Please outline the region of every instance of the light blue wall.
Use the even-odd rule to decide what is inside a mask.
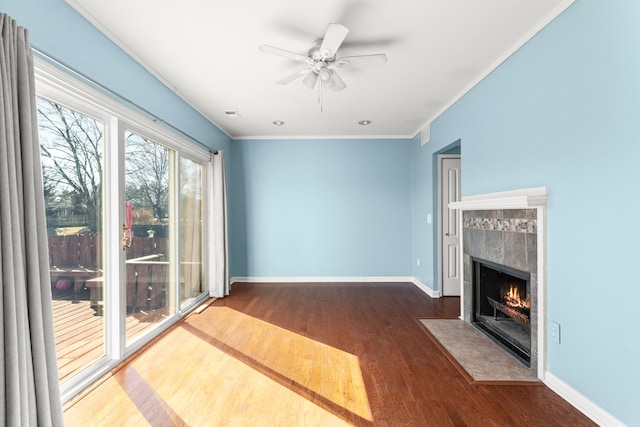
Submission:
[[[640,97],[640,5],[636,0],[578,0],[570,8],[432,124],[430,142],[421,147],[418,137],[414,140],[282,141],[229,141],[226,136],[177,97],[60,0],[3,0],[0,8],[30,30],[32,43],[210,146],[228,151],[232,276],[413,276],[435,289],[437,271],[434,232],[437,228],[434,194],[435,154],[461,140],[463,195],[468,195],[544,185],[549,188],[548,229],[548,318],[561,324],[562,345],[549,344],[549,371],[628,425],[640,425],[640,416],[635,407],[640,374],[638,359],[640,336],[637,317],[640,294],[634,249],[639,245],[632,215],[640,209],[639,127]],[[432,214],[434,221],[428,225],[426,215]]]
[[[231,245],[231,271],[233,276],[406,276],[410,274],[411,208],[410,140],[270,140],[266,141],[234,141],[232,146],[231,203],[235,207],[231,220],[231,232],[236,237]]]
[[[461,138],[462,156],[462,193],[468,195],[539,186],[548,186],[548,319],[561,324],[561,345],[549,343],[548,364],[550,372],[628,425],[640,425],[638,401],[640,335],[637,257],[639,234],[635,229],[632,215],[640,210],[640,29],[640,2],[629,0],[610,2],[598,0],[577,0],[570,8],[433,123],[430,142],[421,148],[417,142],[412,148],[412,169],[414,257],[433,258],[433,238],[436,224],[426,225],[425,214],[433,210],[432,186],[428,181],[432,173],[434,152]],[[433,284],[437,272],[432,263],[413,274]]]
[[[96,29],[62,0],[2,0],[0,11],[9,15],[20,25],[28,29],[31,43],[35,46],[113,91],[139,105],[161,119],[191,136],[208,147],[229,151],[229,138],[216,127],[198,113]]]

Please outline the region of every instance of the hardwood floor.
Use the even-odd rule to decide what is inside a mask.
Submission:
[[[65,409],[66,426],[104,425],[201,426],[344,426],[589,426],[594,424],[544,385],[471,385],[421,328],[415,318],[454,318],[459,312],[459,298],[431,299],[411,284],[342,284],[259,284],[235,283],[229,297],[217,300],[200,314],[192,314],[87,394]]]

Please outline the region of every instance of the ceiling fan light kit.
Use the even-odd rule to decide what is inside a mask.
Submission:
[[[344,25],[330,23],[323,39],[317,40],[312,48],[308,51],[306,56],[268,45],[259,46],[260,51],[285,57],[305,63],[306,67],[276,82],[278,84],[287,84],[304,76],[302,83],[310,89],[314,89],[319,80],[319,96],[320,110],[323,111],[322,100],[322,88],[335,92],[340,91],[346,88],[346,83],[333,68],[347,68],[353,66],[373,66],[385,64],[387,60],[386,54],[377,54],[342,57],[337,56],[338,51],[349,31]]]

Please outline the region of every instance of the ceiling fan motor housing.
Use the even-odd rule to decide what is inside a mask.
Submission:
[[[316,62],[320,61],[324,62],[328,64],[336,60],[336,52],[327,51],[325,55],[321,50],[322,40],[320,39],[315,42],[313,47],[310,48],[308,52],[308,57]]]

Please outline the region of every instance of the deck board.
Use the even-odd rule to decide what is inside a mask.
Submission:
[[[82,369],[100,360],[104,355],[104,316],[96,315],[96,311],[90,307],[90,301],[86,298],[74,302],[70,295],[52,299],[54,332],[59,379],[61,383],[65,381]],[[147,314],[143,313],[127,316],[126,323],[128,339],[132,338],[152,327],[166,316],[161,309]]]

